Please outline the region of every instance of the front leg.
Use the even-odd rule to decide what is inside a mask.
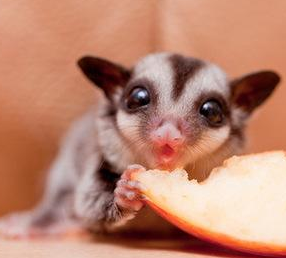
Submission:
[[[138,165],[130,165],[124,172],[121,176],[121,177],[117,182],[116,187],[114,191],[114,203],[118,206],[120,210],[129,215],[132,219],[135,215],[144,205],[143,201],[144,197],[141,193],[142,191],[142,186],[139,182],[131,180],[131,175],[132,173],[136,173],[140,171],[145,170],[142,166]]]
[[[113,172],[111,167],[105,162],[103,162],[99,170],[95,172],[90,165],[90,170],[84,174],[76,193],[75,198],[75,212],[86,227],[94,231],[107,231],[124,224],[135,216],[138,211],[143,207],[143,197],[140,193],[141,186],[140,186],[139,182],[130,181],[130,175],[133,173],[144,170],[143,166],[135,165],[130,166],[121,176]]]

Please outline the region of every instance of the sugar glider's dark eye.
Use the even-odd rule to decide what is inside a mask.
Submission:
[[[135,109],[148,105],[150,102],[150,97],[149,93],[146,88],[142,87],[137,87],[133,88],[125,100],[126,106],[129,109]]]
[[[210,124],[214,126],[218,126],[222,124],[224,117],[224,116],[221,104],[216,100],[209,100],[205,102],[204,102],[200,108],[200,114],[207,119],[207,120]]]

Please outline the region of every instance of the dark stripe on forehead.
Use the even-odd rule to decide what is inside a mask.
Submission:
[[[187,80],[194,76],[194,74],[204,66],[204,62],[198,59],[188,57],[184,57],[180,55],[176,54],[170,56],[170,60],[174,74],[174,79],[173,92],[172,96],[174,100],[178,99],[182,93],[186,84]]]

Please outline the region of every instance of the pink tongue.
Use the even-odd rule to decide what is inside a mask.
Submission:
[[[164,156],[169,157],[173,155],[174,153],[175,155],[175,150],[167,144],[165,145],[161,148],[161,155]]]

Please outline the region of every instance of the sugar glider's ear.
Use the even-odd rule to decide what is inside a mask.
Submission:
[[[280,80],[279,76],[276,72],[265,70],[267,71],[261,71],[254,73],[248,74],[240,78],[234,80],[230,83],[232,95],[232,104],[236,107],[243,110],[246,114],[250,114],[256,108],[262,104],[271,94],[276,87]]]
[[[89,56],[84,56],[78,60],[78,64],[82,71],[87,77],[91,81],[97,86],[103,90],[108,99],[113,100],[114,95],[118,89],[122,88],[126,84],[130,77],[130,71],[117,64],[111,62],[101,58]]]

